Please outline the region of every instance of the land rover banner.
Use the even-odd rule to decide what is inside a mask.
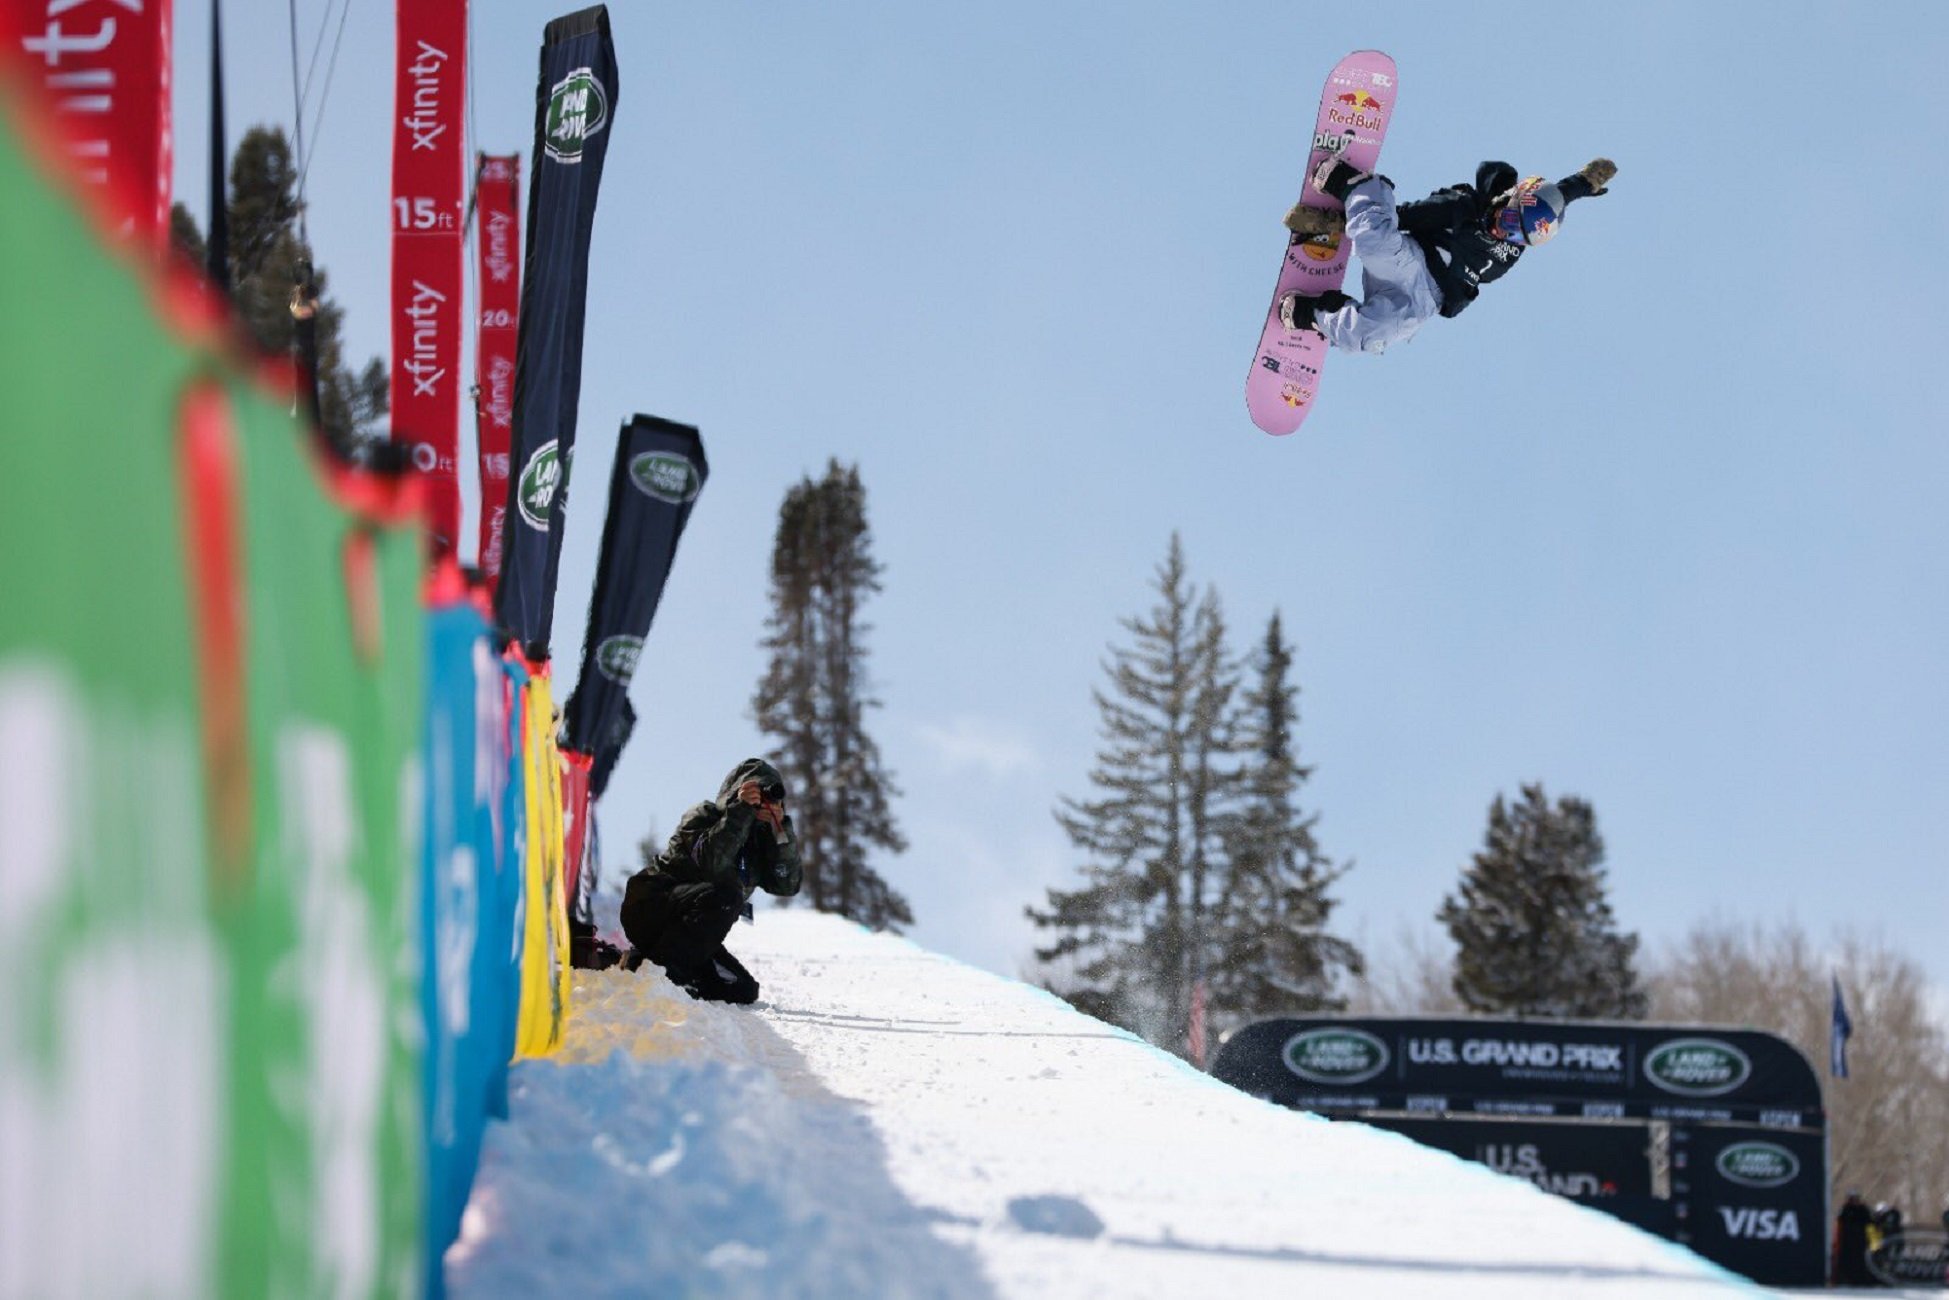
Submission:
[[[614,732],[641,649],[657,610],[681,535],[709,471],[697,429],[652,416],[636,415],[621,431],[611,478],[608,506],[579,678],[565,709],[566,748],[594,756]]]
[[[622,751],[633,732],[636,722],[636,713],[629,700],[624,698],[613,722],[606,735],[601,738],[594,754],[590,783],[591,799],[598,800],[602,797]]]
[[[1702,1255],[1761,1283],[1785,1286],[1817,1286],[1824,1280],[1827,1243],[1832,1224],[1827,1212],[1825,1134],[1709,1124],[1672,1126],[1673,1200],[1683,1200],[1689,1212],[1678,1239]]]
[[[1785,1127],[1821,1127],[1821,1096],[1817,1077],[1800,1052],[1774,1035],[1744,1030],[1708,1030],[1600,1022],[1326,1018],[1265,1020],[1234,1033],[1213,1065],[1214,1075],[1245,1090],[1284,1104],[1315,1110],[1463,1111],[1484,1114],[1749,1121]]]
[[[537,662],[548,658],[557,568],[577,422],[589,253],[598,191],[618,94],[616,66],[606,7],[599,5],[554,20],[546,26],[537,89],[524,275],[520,301],[511,454],[501,577],[496,595],[497,619]]]

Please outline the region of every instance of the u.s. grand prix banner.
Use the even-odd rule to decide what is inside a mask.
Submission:
[[[425,478],[435,551],[450,555],[457,542],[460,513],[458,470],[466,155],[463,137],[468,0],[416,0],[397,5],[394,133],[392,162],[391,413],[394,440],[410,445],[413,464]]]
[[[1698,1031],[1609,1022],[1519,1021],[1409,1018],[1258,1021],[1232,1034],[1212,1071],[1228,1083],[1288,1106],[1327,1112],[1349,1110],[1451,1111],[1495,1115],[1563,1116],[1757,1122],[1777,1127],[1822,1126],[1821,1093],[1812,1068],[1797,1049],[1776,1036],[1749,1030]]]
[[[1215,1078],[1278,1104],[1390,1128],[1592,1205],[1675,1240],[1755,1280],[1773,1285],[1817,1285],[1825,1278],[1826,1164],[1825,1116],[1818,1077],[1800,1051],[1775,1035],[1749,1030],[1550,1020],[1319,1017],[1260,1021],[1230,1035],[1212,1065]]]
[[[550,21],[545,30],[538,83],[514,394],[513,443],[501,577],[495,594],[498,622],[539,662],[548,658],[559,556],[579,406],[589,254],[597,198],[618,94],[617,69],[606,7],[599,5]]]

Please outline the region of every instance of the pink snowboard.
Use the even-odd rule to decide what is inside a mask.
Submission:
[[[1287,331],[1279,320],[1278,298],[1293,290],[1313,295],[1341,287],[1351,251],[1344,239],[1330,235],[1305,239],[1292,235],[1246,387],[1247,403],[1253,422],[1268,434],[1283,435],[1295,431],[1309,414],[1328,347],[1321,335],[1311,330]],[[1374,170],[1394,105],[1397,83],[1394,60],[1379,51],[1358,51],[1339,61],[1327,79],[1307,166],[1301,202],[1334,210],[1342,205],[1312,186],[1311,173],[1328,152],[1338,152],[1363,170]]]

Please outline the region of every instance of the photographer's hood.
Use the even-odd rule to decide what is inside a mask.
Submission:
[[[738,789],[747,781],[757,780],[765,797],[773,802],[782,802],[786,797],[786,787],[779,772],[766,761],[758,758],[748,758],[737,765],[722,783],[717,800],[720,807],[728,808],[736,801]]]

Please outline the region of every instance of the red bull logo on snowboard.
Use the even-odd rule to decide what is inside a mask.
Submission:
[[[1385,102],[1365,90],[1357,90],[1337,95],[1327,106],[1327,119],[1336,125],[1357,127],[1372,132],[1380,132],[1384,127]]]

